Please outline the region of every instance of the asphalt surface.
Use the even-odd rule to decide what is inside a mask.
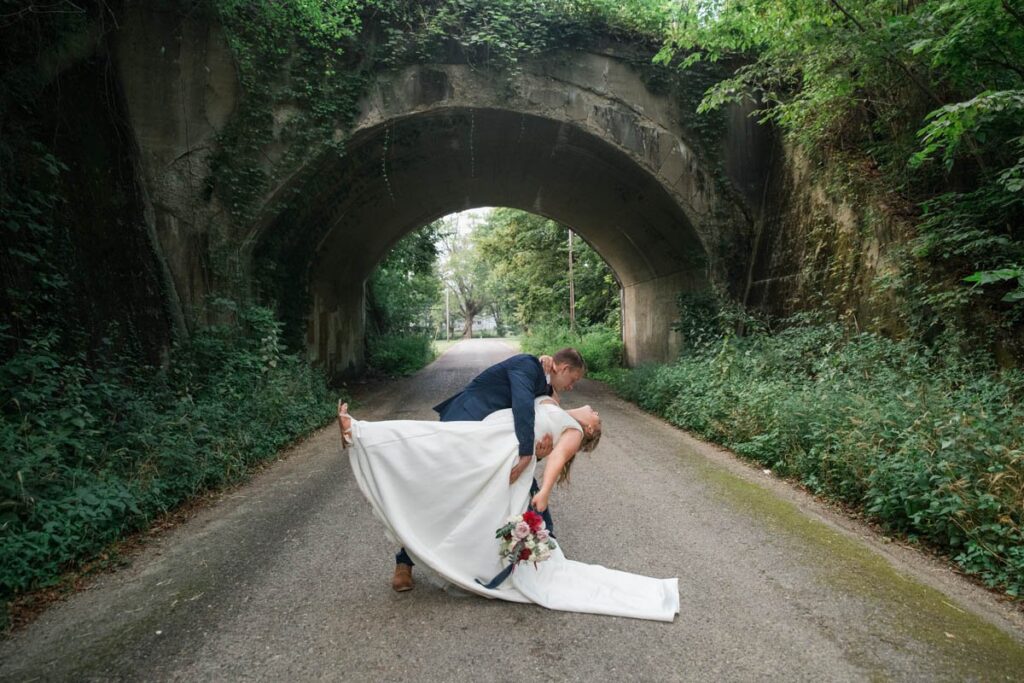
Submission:
[[[321,431],[244,486],[228,494],[146,548],[125,568],[101,578],[0,645],[0,680],[58,680],[352,680],[356,681],[691,680],[1023,680],[1024,628],[1018,614],[919,553],[893,545],[797,491],[615,398],[602,384],[585,381],[563,400],[567,408],[590,402],[599,408],[605,424],[601,446],[574,465],[572,485],[556,489],[551,508],[567,556],[656,577],[680,577],[681,613],[672,624],[549,611],[539,607],[491,601],[443,588],[418,567],[414,591],[398,595],[389,589],[394,550],[355,485],[334,426]],[[412,379],[359,388],[357,418],[437,419],[429,407],[459,389],[478,371],[514,351],[498,341],[464,341]]]

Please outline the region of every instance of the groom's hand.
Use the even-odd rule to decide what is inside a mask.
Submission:
[[[510,484],[515,482],[531,462],[532,455],[520,456],[519,460],[513,468],[510,475]]]
[[[535,455],[537,456],[538,460],[550,455],[553,449],[553,445],[552,436],[549,434],[545,434],[543,438],[535,443]]]

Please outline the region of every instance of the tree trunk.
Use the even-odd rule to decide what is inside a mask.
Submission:
[[[495,321],[496,333],[500,336],[504,336],[504,329],[503,324],[501,320],[500,313],[500,307],[493,303],[489,306]]]
[[[481,311],[483,307],[478,301],[472,300],[465,300],[461,308],[464,318],[464,323],[463,338],[468,339],[472,338],[472,326],[474,319]]]

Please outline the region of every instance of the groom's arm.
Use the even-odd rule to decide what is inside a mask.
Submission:
[[[539,369],[531,359],[525,358],[507,369],[511,395],[511,402],[516,436],[519,444],[519,453],[521,457],[534,455],[534,438],[535,416],[534,399],[536,395],[537,373]]]

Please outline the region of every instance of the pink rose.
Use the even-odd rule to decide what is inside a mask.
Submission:
[[[518,523],[513,531],[513,537],[518,540],[522,540],[529,536],[530,532],[530,527],[524,520]]]
[[[548,540],[549,536],[549,531],[545,528],[537,532],[537,540],[540,542],[544,542]]]

